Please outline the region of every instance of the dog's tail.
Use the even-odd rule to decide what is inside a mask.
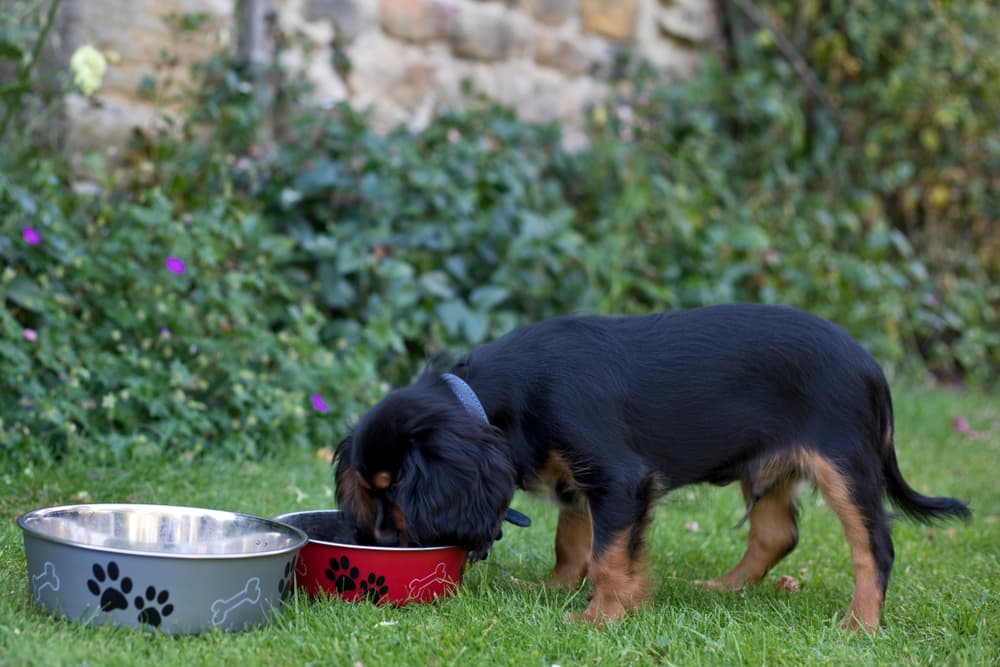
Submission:
[[[932,524],[935,520],[957,518],[968,520],[971,516],[971,512],[967,505],[955,498],[924,496],[913,489],[904,479],[899,469],[895,451],[892,402],[887,385],[883,382],[876,399],[877,414],[881,415],[880,421],[883,468],[887,494],[895,507],[909,518],[927,524]]]

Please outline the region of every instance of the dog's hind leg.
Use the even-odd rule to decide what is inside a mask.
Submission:
[[[700,583],[707,587],[718,590],[737,590],[745,585],[760,581],[770,569],[796,546],[798,540],[797,517],[795,502],[796,480],[785,480],[768,489],[763,496],[755,498],[749,481],[743,481],[741,487],[747,504],[750,508],[748,515],[750,524],[747,549],[741,560],[732,570],[716,578]]]
[[[587,573],[592,547],[592,530],[590,512],[585,498],[582,493],[574,491],[567,495],[563,494],[560,498],[560,509],[555,541],[556,562],[553,570],[546,579],[546,585],[572,588],[578,586]]]
[[[884,482],[879,478],[870,478],[872,467],[857,465],[847,472],[817,452],[804,453],[803,458],[825,500],[840,520],[850,547],[855,578],[854,589],[849,609],[840,626],[855,631],[862,629],[872,634],[879,625],[880,613],[894,558],[893,547],[886,514],[882,501]]]

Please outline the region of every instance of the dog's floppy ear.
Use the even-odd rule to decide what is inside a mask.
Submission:
[[[438,422],[414,433],[398,479],[395,500],[406,520],[409,536],[419,544],[457,544],[469,549],[472,561],[484,558],[496,537],[515,489],[515,474],[507,442],[499,430],[470,416],[457,407],[439,416]]]
[[[333,459],[336,495],[338,506],[348,512],[360,526],[367,527],[374,521],[375,513],[374,503],[370,495],[360,484],[361,479],[352,456],[353,433],[346,436],[337,446]]]

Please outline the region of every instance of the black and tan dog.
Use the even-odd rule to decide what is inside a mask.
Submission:
[[[338,448],[336,466],[337,500],[375,540],[384,544],[425,545],[455,543],[469,547],[473,559],[484,556],[495,539],[515,489],[553,488],[560,505],[551,585],[577,586],[585,575],[594,582],[594,595],[582,618],[601,624],[648,600],[650,588],[645,577],[644,536],[657,500],[670,490],[692,483],[741,483],[750,525],[746,554],[732,570],[706,583],[728,591],[758,581],[798,543],[795,492],[801,481],[813,482],[842,523],[851,552],[856,583],[844,626],[875,630],[893,562],[893,548],[883,495],[916,520],[969,516],[967,507],[955,499],[920,496],[904,481],[897,465],[890,392],[880,367],[844,330],[820,318],[791,308],[756,305],[727,305],[642,317],[563,317],[525,326],[475,350],[444,374],[426,373],[411,386],[392,391],[366,414]]]

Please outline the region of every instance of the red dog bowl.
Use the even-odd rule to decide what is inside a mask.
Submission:
[[[460,582],[468,551],[456,546],[412,548],[369,546],[355,544],[355,527],[341,510],[316,510],[288,513],[276,516],[272,519],[298,528],[307,534],[309,540],[299,553],[295,568],[297,587],[315,596],[325,593],[348,601],[369,600],[375,604],[386,603],[401,605],[413,602],[425,602],[452,595]]]

